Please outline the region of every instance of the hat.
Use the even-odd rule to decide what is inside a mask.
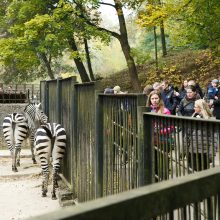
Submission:
[[[218,84],[220,82],[216,79],[214,79],[213,78],[212,83],[214,83]]]

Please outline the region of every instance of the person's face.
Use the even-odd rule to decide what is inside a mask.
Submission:
[[[157,94],[153,94],[150,99],[152,105],[154,106],[158,106],[159,102],[159,96]]]
[[[190,89],[187,89],[187,97],[190,99],[195,97],[196,96],[196,92],[194,92]]]
[[[165,83],[161,83],[162,90],[165,90],[168,86],[169,85]]]
[[[196,104],[195,103],[194,109],[195,113],[199,113],[198,114],[201,112],[201,108]]]
[[[217,83],[211,82],[211,85],[215,88],[218,86]]]
[[[185,87],[189,86],[188,85],[188,81],[186,80],[184,80],[183,85]]]

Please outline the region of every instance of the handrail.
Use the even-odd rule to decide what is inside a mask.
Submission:
[[[201,201],[201,200],[220,193],[220,167],[216,167],[211,169],[199,172],[198,173],[150,185],[118,194],[80,204],[74,207],[70,207],[39,216],[28,219],[31,220],[39,220],[37,219],[46,220],[48,219],[53,220],[89,220],[93,219],[96,220],[102,219],[115,220],[127,219],[131,220],[146,219],[150,219],[158,215],[166,213],[191,203]]]

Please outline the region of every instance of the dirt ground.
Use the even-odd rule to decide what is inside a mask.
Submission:
[[[0,208],[1,212],[0,219],[3,220],[18,220],[27,218],[39,215],[60,209],[59,200],[51,200],[51,185],[49,185],[48,194],[45,198],[41,197],[41,180],[39,163],[36,165],[33,164],[31,158],[24,155],[22,155],[26,157],[21,159],[21,167],[18,167],[18,173],[11,172],[11,158],[6,156],[7,153],[0,151]]]

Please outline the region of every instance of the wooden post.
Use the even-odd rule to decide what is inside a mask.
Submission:
[[[152,121],[152,116],[150,115],[144,114],[144,133],[143,131],[144,136],[144,140],[143,157],[144,162],[143,165],[144,181],[144,185],[149,184],[151,184],[153,181],[154,183],[154,171],[153,173],[154,167],[154,153],[152,141],[153,130]]]
[[[144,145],[143,123],[143,112],[146,111],[146,107],[142,106],[138,106],[137,109],[137,117],[138,135],[138,165],[139,169],[138,176],[138,186],[143,186],[145,182],[144,179],[145,173],[143,172],[144,170],[144,162],[145,164],[144,157],[144,151],[143,153]]]
[[[56,102],[56,114],[57,122],[60,123],[61,123],[61,88],[62,90],[60,80],[62,79],[58,77],[57,79],[57,83],[56,96],[57,97]]]
[[[77,146],[78,148],[77,141],[77,111],[78,101],[75,86],[76,83],[77,85],[76,78],[75,76],[71,78],[71,111],[70,115],[71,125],[70,131],[72,135],[71,140],[72,145],[71,148],[71,171],[71,183],[74,196],[77,196],[77,177],[78,179],[77,172]]]
[[[95,129],[96,137],[96,156],[97,160],[96,167],[96,180],[97,182],[96,187],[97,185],[96,192],[97,198],[99,197],[103,197],[103,99],[102,99],[103,97],[99,95],[98,91],[96,91],[95,94],[95,98],[96,100],[95,105],[96,113],[95,117],[96,123]]]

